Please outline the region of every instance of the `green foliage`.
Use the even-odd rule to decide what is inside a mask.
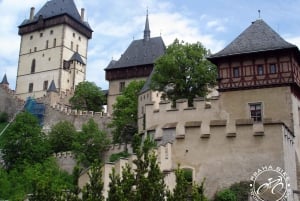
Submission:
[[[145,82],[143,81],[133,81],[129,83],[129,84],[124,90],[121,95],[117,97],[116,102],[113,106],[113,112],[112,116],[113,116],[110,126],[114,128],[113,137],[114,142],[124,142],[126,143],[132,140],[133,135],[137,133],[137,127],[138,99],[138,94],[142,88]]]
[[[120,152],[118,153],[112,154],[109,158],[109,162],[114,162],[121,158],[127,158],[130,154],[127,152]]]
[[[50,146],[44,133],[41,132],[41,128],[38,123],[38,120],[34,116],[27,112],[25,112],[17,115],[15,120],[3,135],[2,143],[3,143],[2,149],[3,157],[5,165],[8,169],[12,169],[16,167],[22,168],[25,163],[32,164],[42,162],[49,156],[50,152]]]
[[[250,193],[250,189],[249,187],[251,182],[247,181],[241,181],[241,182],[233,184],[234,185],[231,185],[229,189],[236,195],[237,201],[241,201],[248,200],[248,197]]]
[[[192,183],[193,179],[193,171],[190,169],[183,169],[184,175],[185,180],[189,183]]]
[[[50,144],[52,149],[55,153],[60,152],[68,151],[72,150],[72,145],[74,142],[76,135],[76,130],[74,126],[74,125],[67,121],[61,121],[52,127],[50,132],[48,135]]]
[[[216,81],[217,73],[216,67],[212,63],[205,58],[209,55],[209,51],[204,48],[200,42],[193,44],[186,43],[183,41],[179,42],[177,38],[172,44],[168,46],[165,54],[156,61],[154,71],[151,82],[151,88],[159,91],[164,92],[167,98],[175,102],[175,100],[183,98],[187,98],[190,106],[195,97],[202,97],[206,95],[208,91],[208,85],[214,85]]]
[[[182,201],[187,200],[190,195],[189,194],[188,190],[190,185],[189,184],[185,178],[184,171],[178,166],[175,173],[176,177],[176,185],[174,189],[173,188],[173,193],[169,195],[168,200],[169,201]]]
[[[8,118],[9,118],[8,114],[5,112],[0,112],[0,123],[4,123],[8,122]]]
[[[208,200],[204,193],[205,189],[204,186],[205,178],[201,183],[200,185],[196,184],[193,185],[192,190],[192,201],[208,201]]]
[[[237,201],[237,198],[235,194],[232,190],[228,189],[225,189],[221,191],[216,194],[215,201]],[[245,199],[248,200],[248,199],[249,198]]]
[[[98,163],[96,162],[91,166],[90,171],[91,172],[88,172],[89,179],[89,183],[86,184],[83,189],[82,196],[82,200],[85,201],[104,201],[104,197],[102,194],[104,183],[103,185],[102,174],[102,169],[101,171],[102,166]]]
[[[72,105],[73,108],[83,110],[93,111],[95,112],[102,111],[104,103],[105,103],[105,96],[101,90],[101,88],[97,87],[95,83],[86,81],[79,83],[76,87],[74,94],[74,96],[69,100]]]
[[[136,153],[137,158],[133,162],[137,169],[133,170],[128,165],[122,169],[122,179],[115,173],[115,169],[110,175],[111,181],[109,185],[110,187],[108,201],[141,201],[139,200],[148,201],[165,201],[165,192],[164,175],[161,171],[157,163],[157,159],[155,154],[151,150],[155,144],[148,138],[144,141],[143,146],[138,147]]]
[[[93,119],[90,119],[87,123],[82,125],[82,131],[77,133],[76,140],[73,144],[73,149],[76,155],[77,159],[87,167],[96,161],[101,159],[103,153],[107,147],[109,143],[109,140],[106,133],[103,131],[99,130],[98,125]]]
[[[41,163],[37,163],[33,165],[25,164],[22,170],[18,169],[13,169],[8,172],[5,170],[0,168],[0,191],[1,199],[18,200],[24,200],[27,194],[31,194],[30,200],[54,200],[53,198],[60,194],[61,189],[67,189],[72,187],[71,178],[68,174],[59,170],[54,158],[49,158]]]

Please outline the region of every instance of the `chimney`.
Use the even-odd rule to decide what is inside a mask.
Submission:
[[[84,21],[84,19],[85,9],[83,8],[81,8],[81,20]]]
[[[35,8],[33,7],[31,7],[30,12],[30,20],[33,20],[34,16]]]

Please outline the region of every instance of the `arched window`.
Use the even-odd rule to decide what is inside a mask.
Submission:
[[[34,59],[32,60],[31,69],[31,73],[35,73],[36,60]]]

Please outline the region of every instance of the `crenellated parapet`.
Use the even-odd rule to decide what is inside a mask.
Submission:
[[[208,139],[217,133],[221,132],[224,137],[229,138],[235,138],[242,134],[245,128],[252,133],[252,136],[264,136],[266,128],[277,125],[286,127],[288,129],[284,122],[271,118],[264,118],[259,123],[250,118],[233,118],[229,112],[224,109],[222,101],[219,96],[213,96],[208,99],[202,98],[198,98],[194,99],[193,107],[189,107],[186,99],[181,99],[176,101],[176,105],[174,108],[171,102],[167,101],[161,101],[159,104],[159,109],[155,108],[153,104],[146,104],[145,132],[152,134],[155,140],[160,143],[173,142],[176,140],[180,140],[185,138],[191,128],[192,129],[197,130],[197,133],[201,139]],[[293,141],[292,136],[290,141]]]

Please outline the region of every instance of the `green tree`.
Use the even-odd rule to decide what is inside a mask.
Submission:
[[[25,163],[33,164],[37,163],[42,162],[49,156],[50,152],[50,148],[49,143],[44,133],[41,132],[41,128],[38,123],[38,120],[34,116],[27,112],[24,112],[17,115],[15,120],[4,134],[3,137],[3,143],[2,152],[5,165],[8,169],[18,167],[22,168]]]
[[[77,136],[75,141],[73,144],[73,149],[76,155],[77,159],[81,162],[87,167],[93,163],[97,160],[101,159],[103,153],[109,144],[109,140],[105,131],[103,131],[98,128],[98,124],[92,119],[89,119],[88,123],[82,125],[82,131],[77,133]]]
[[[102,180],[102,169],[101,171],[102,166],[97,162],[91,165],[90,172],[88,172],[89,179],[89,183],[86,184],[83,189],[82,198],[83,201],[104,201],[104,197],[102,194],[104,184]]]
[[[164,181],[164,175],[161,171],[158,165],[156,156],[152,150],[155,145],[155,143],[148,138],[144,142],[137,150],[136,159],[132,162],[136,167],[133,171],[129,165],[125,166],[122,170],[122,179],[116,174],[114,170],[110,175],[111,181],[109,185],[110,187],[108,199],[110,201],[114,201],[118,200],[123,201],[165,201],[164,196],[165,198],[166,189]]]
[[[189,184],[186,179],[184,174],[184,170],[180,169],[179,165],[175,172],[176,178],[176,184],[174,190],[173,188],[173,193],[171,193],[169,194],[168,201],[183,201],[188,200],[189,195],[190,197],[189,193],[188,188],[189,190]]]
[[[96,84],[92,82],[85,81],[80,83],[79,83],[76,87],[74,94],[74,96],[69,100],[72,105],[72,107],[76,109],[92,111],[97,112],[102,111],[103,107],[106,101],[105,96],[101,90]]]
[[[137,119],[138,107],[138,95],[140,91],[144,85],[145,81],[132,81],[124,90],[121,95],[117,97],[116,102],[113,106],[112,122],[111,122],[110,126],[114,128],[113,134],[113,138],[114,142],[124,142],[126,143],[132,140],[133,135],[137,133],[137,123],[138,117]]]
[[[61,121],[54,125],[48,135],[50,144],[52,149],[55,153],[60,152],[69,151],[73,149],[72,145],[75,139],[76,135],[76,130],[73,124],[67,121]]]
[[[192,105],[193,99],[196,97],[202,97],[206,95],[208,91],[208,86],[215,84],[217,75],[216,66],[205,58],[209,55],[209,51],[203,47],[201,43],[199,42],[192,44],[182,41],[180,42],[177,38],[172,44],[167,47],[166,53],[155,62],[154,73],[151,80],[151,89],[159,91],[164,92],[167,98],[173,101],[174,104],[177,99],[187,98],[189,105]]]
[[[37,163],[33,165],[29,164],[24,164],[23,169],[16,168],[9,171],[9,172],[3,169],[0,169],[0,191],[1,199],[12,200],[23,200],[27,195],[31,195],[29,200],[58,200],[53,198],[58,197],[63,189],[68,189],[72,188],[71,176],[64,172],[59,169],[54,158],[49,158],[41,163]]]

